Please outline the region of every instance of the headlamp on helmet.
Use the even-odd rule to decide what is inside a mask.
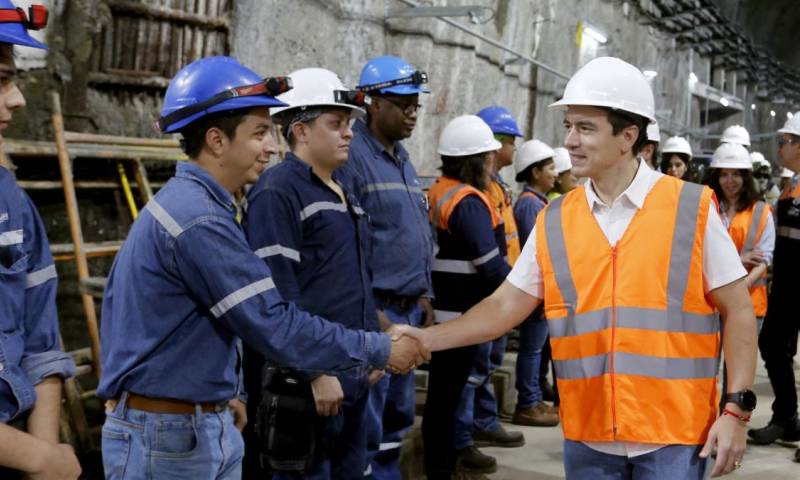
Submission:
[[[26,29],[33,30],[41,30],[46,26],[49,15],[47,8],[43,5],[33,5],[29,7],[27,15],[22,8],[8,9],[0,9],[0,23],[21,23]]]
[[[402,78],[378,83],[375,84],[363,85],[356,87],[358,91],[369,93],[396,86],[409,84],[420,85],[428,83],[428,76],[426,72],[417,70],[410,75]]]

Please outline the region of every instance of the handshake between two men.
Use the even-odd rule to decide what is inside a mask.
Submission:
[[[423,339],[422,330],[405,325],[393,325],[384,331],[392,337],[392,346],[387,368],[391,373],[398,374],[406,374],[414,369],[430,360],[431,354],[429,348],[419,339]]]

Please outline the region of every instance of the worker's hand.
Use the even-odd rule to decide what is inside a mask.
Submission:
[[[234,418],[234,424],[237,429],[241,432],[245,427],[248,421],[247,414],[246,404],[238,399],[233,399],[229,401],[229,407]]]
[[[374,385],[380,381],[385,375],[384,370],[372,369],[368,376],[368,384],[370,387]]]
[[[428,353],[428,357],[427,360],[429,360],[430,348],[430,342],[428,338],[428,331],[407,325],[395,325],[387,332],[391,335],[393,340],[397,340],[404,336],[412,337],[421,343],[424,348]]]
[[[316,409],[319,416],[333,416],[337,415],[344,399],[344,394],[339,380],[335,376],[322,375],[311,382],[312,390],[316,405]]]
[[[377,310],[377,315],[380,329],[384,332],[388,331],[393,325],[386,313],[382,310]]]
[[[742,263],[748,270],[753,268],[759,265],[759,264],[766,263],[763,252],[757,250],[753,250],[742,254],[740,256]]]
[[[711,477],[718,477],[732,472],[740,466],[746,447],[746,427],[745,423],[732,416],[722,415],[717,418],[709,432],[707,441],[699,454],[700,458],[708,458],[716,448],[716,459],[713,471],[711,473]]]
[[[423,321],[421,327],[424,328],[428,327],[434,324],[435,320],[435,313],[430,299],[425,297],[421,297],[418,302],[423,312]]]
[[[46,448],[42,453],[44,457],[41,470],[34,472],[29,472],[28,479],[35,480],[77,480],[81,473],[81,467],[77,458],[71,446],[67,444],[47,444]]]
[[[396,326],[389,331],[393,336],[391,353],[387,367],[392,373],[405,374],[409,372],[418,366],[426,362],[430,359],[430,353],[424,345],[410,335],[395,335],[395,329],[403,326]]]

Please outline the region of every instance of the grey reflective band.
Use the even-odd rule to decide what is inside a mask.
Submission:
[[[766,287],[768,284],[768,279],[764,277],[761,277],[755,281],[752,286],[753,287]]]
[[[434,226],[437,226],[441,209],[442,206],[459,191],[466,187],[466,184],[461,184],[454,187],[448,191],[443,196],[434,206],[433,216],[434,222]]]
[[[338,203],[323,201],[313,203],[305,207],[300,213],[300,220],[304,221],[315,214],[321,211],[335,211],[343,213],[347,213],[347,206],[343,203]]]
[[[281,255],[291,260],[298,262],[300,261],[300,254],[297,250],[278,244],[274,244],[256,250],[255,253],[258,257],[264,259],[272,256]]]
[[[446,273],[469,274],[476,274],[477,270],[472,262],[464,260],[440,259],[434,258],[432,265],[432,271]]]
[[[765,203],[760,201],[756,202],[746,239],[742,248],[742,252],[745,253],[752,251],[756,240],[756,236],[765,207]]]
[[[790,227],[786,226],[779,226],[777,229],[777,235],[783,237],[800,240],[800,229]]]
[[[715,313],[707,314],[701,314],[682,312],[678,314],[669,314],[663,310],[633,307],[616,307],[616,328],[625,328],[668,332],[698,334],[716,334],[719,330],[719,321]],[[597,332],[611,328],[612,309],[610,308],[578,313],[571,317],[556,318],[548,320],[549,335],[553,338],[567,337]]]
[[[691,262],[701,198],[705,187],[684,181],[678,200],[677,214],[675,220],[668,277],[667,298],[667,312],[671,315],[681,316],[682,312],[685,294],[688,287]]]
[[[0,233],[0,246],[8,246],[15,245],[23,243],[23,230],[19,229],[21,230],[16,230]]]
[[[173,237],[177,237],[184,231],[180,226],[168,212],[154,199],[149,201],[145,207],[168,233]]]
[[[712,379],[716,377],[718,362],[717,357],[693,358],[671,358],[650,356],[621,352],[614,352],[614,374],[619,375],[632,375],[662,379]],[[558,380],[588,379],[611,373],[611,354],[602,354],[577,359],[565,360],[553,360]]]
[[[270,278],[264,278],[264,279],[254,282],[230,294],[220,301],[210,309],[211,313],[218,319],[228,311],[243,302],[255,296],[272,289],[275,288],[274,281]]]
[[[567,308],[569,317],[573,318],[577,302],[577,293],[572,274],[569,266],[562,223],[561,212],[562,204],[565,197],[563,196],[556,199],[549,204],[545,211],[544,223],[546,238],[549,254],[554,271],[555,279],[563,301]]]
[[[518,231],[517,233],[516,231],[506,235],[505,238],[507,242],[511,241],[518,238]]]
[[[434,310],[435,319],[435,323],[444,323],[455,319],[459,317],[464,313],[458,312],[442,310]]]
[[[361,189],[362,193],[370,193],[380,191],[390,191],[394,190],[401,191],[407,191],[413,193],[422,193],[422,188],[415,186],[409,186],[403,183],[397,182],[383,182],[379,183],[374,183],[366,185]]]
[[[28,274],[26,278],[26,289],[35,287],[40,285],[52,279],[57,278],[57,273],[55,265],[52,264],[44,268],[33,272]]]
[[[482,265],[486,263],[495,257],[499,256],[500,252],[499,253],[499,248],[496,248],[482,256],[472,260],[471,263],[476,266]]]

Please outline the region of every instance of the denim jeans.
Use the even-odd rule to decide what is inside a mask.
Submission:
[[[234,426],[233,417],[226,405],[217,412],[203,413],[198,404],[195,414],[164,414],[141,411],[126,407],[127,393],[123,393],[115,409],[106,413],[106,420],[102,429],[102,453],[106,480],[138,479],[169,480],[241,480],[244,446],[241,434]]]
[[[415,379],[413,372],[405,375],[395,375],[387,373],[383,379],[370,388],[366,420],[367,442],[367,464],[365,468],[365,477],[382,480],[401,480],[399,465],[400,450],[404,437],[413,425],[416,412]],[[394,324],[420,325],[422,318],[422,311],[418,304],[406,311],[400,311],[391,305],[386,305],[376,298],[378,307],[383,309],[390,321]]]
[[[634,457],[611,455],[593,449],[580,442],[564,440],[564,463],[567,480],[669,480],[673,479],[688,480],[704,480],[707,460],[698,456],[703,445],[669,445],[650,453]]]
[[[540,366],[542,358],[542,351],[548,335],[548,326],[545,320],[535,314],[523,321],[520,326],[519,347],[516,366],[516,387],[518,394],[516,409],[523,410],[532,407],[542,401],[542,392],[540,384]]]

